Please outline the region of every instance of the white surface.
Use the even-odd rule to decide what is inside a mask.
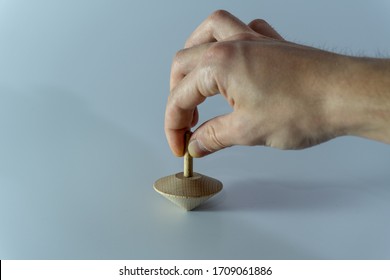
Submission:
[[[277,259],[390,259],[390,171],[390,146],[357,138],[341,138],[304,151],[281,151],[260,147],[235,147],[195,162],[196,171],[217,178],[224,183],[224,191],[194,212],[184,212],[153,191],[152,184],[157,178],[181,171],[182,161],[171,155],[163,131],[163,118],[169,87],[169,75],[171,59],[193,29],[214,10],[223,7],[247,22],[257,17],[266,19],[289,40],[338,51],[370,55],[387,54],[390,47],[390,5],[388,1],[247,1],[53,1],[9,1],[0,1],[0,259]],[[212,98],[200,106],[201,121],[230,110],[220,96]]]

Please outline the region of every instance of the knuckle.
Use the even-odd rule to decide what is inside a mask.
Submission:
[[[225,19],[232,16],[231,15],[231,14],[225,10],[221,9],[215,11],[209,16],[209,20],[211,21],[215,21],[218,22]]]
[[[226,61],[230,59],[236,54],[237,50],[234,44],[230,42],[218,42],[209,47],[207,51],[205,53],[204,58],[206,61],[210,61],[210,60],[214,62],[217,61],[217,62]]]
[[[210,125],[208,125],[206,129],[205,133],[210,140],[209,143],[210,146],[204,148],[211,150],[209,151],[214,151],[222,149],[226,147],[219,139],[219,137],[218,137],[215,129],[214,126]]]
[[[266,21],[263,19],[254,19],[256,20],[251,21],[249,25],[249,26],[258,25],[268,25],[267,21]]]
[[[183,59],[184,54],[185,50],[182,49],[176,52],[172,61],[172,68],[175,69],[176,69],[176,67],[180,64]]]
[[[174,61],[176,60],[180,60],[182,58],[184,51],[185,50],[181,49],[177,51],[176,52],[173,59]]]

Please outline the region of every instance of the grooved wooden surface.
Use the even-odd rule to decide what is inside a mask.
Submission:
[[[162,193],[171,195],[175,196],[186,197],[200,197],[212,195],[218,193],[222,188],[222,183],[216,179],[197,173],[193,173],[193,177],[184,177],[182,172],[176,174],[161,178],[154,183],[154,188],[158,191]]]

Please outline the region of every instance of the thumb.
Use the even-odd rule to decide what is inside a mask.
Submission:
[[[227,115],[219,116],[208,121],[204,123],[193,133],[189,142],[188,150],[191,156],[199,158],[215,152],[224,148],[234,145],[233,141],[234,131],[232,124],[233,124],[232,113]]]

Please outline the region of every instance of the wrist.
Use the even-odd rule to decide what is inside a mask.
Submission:
[[[340,56],[337,70],[334,71],[334,79],[335,83],[331,86],[331,90],[329,96],[329,118],[336,135],[352,135],[390,143],[390,60],[386,59],[358,58],[344,56]]]

